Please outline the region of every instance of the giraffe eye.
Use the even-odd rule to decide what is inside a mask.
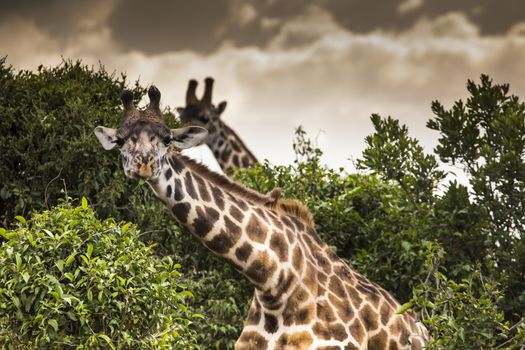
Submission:
[[[118,147],[122,147],[124,145],[125,141],[124,139],[119,137],[120,138],[118,138],[114,141],[115,143]]]

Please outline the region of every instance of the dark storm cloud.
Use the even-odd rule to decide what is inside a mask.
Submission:
[[[1,1],[0,21],[19,18],[29,21],[61,42],[66,42],[75,31],[82,30],[82,24],[106,11],[108,15],[92,20],[108,27],[116,45],[125,51],[133,50],[150,54],[157,54],[185,50],[209,54],[226,42],[238,47],[254,46],[265,47],[287,22],[304,13],[313,6],[318,7],[330,14],[338,25],[354,33],[366,33],[376,30],[400,32],[412,27],[421,17],[430,20],[451,12],[461,12],[479,28],[482,35],[506,33],[514,24],[525,20],[525,2],[521,0],[496,1],[492,0],[443,0],[439,1],[417,0],[384,0],[380,2],[357,0],[257,0],[253,1],[231,0],[176,0],[172,1],[158,0],[145,1],[137,0],[87,1],[51,0],[45,1],[20,0],[16,1]],[[291,46],[304,44],[300,39],[297,43],[289,42]]]
[[[65,39],[82,24],[84,20],[89,20],[92,16],[96,16],[99,6],[103,4],[103,0],[79,0],[75,1],[65,0],[50,0],[46,1],[24,0],[18,0],[16,1],[0,1],[0,22],[4,22],[13,19],[20,19],[35,23],[40,29],[50,34],[58,39]]]
[[[228,26],[229,8],[230,0],[213,0],[171,1],[155,0],[147,1],[139,0],[119,1],[108,20],[109,25],[117,42],[121,43],[125,48],[143,51],[149,54],[161,53],[176,50],[183,50],[187,49],[202,52],[212,52],[224,38],[223,32]]]
[[[248,2],[236,0],[152,1],[131,0],[118,2],[108,22],[117,42],[121,43],[125,49],[142,51],[148,54],[155,54],[178,50],[189,50],[209,54],[226,41],[238,47],[253,46],[265,47],[284,24],[292,18],[303,13],[312,6],[320,7],[329,13],[340,26],[354,33],[366,33],[376,30],[399,32],[411,27],[422,17],[430,20],[450,12],[460,12],[465,14],[469,20],[480,28],[481,34],[503,34],[515,24],[525,19],[525,2],[518,0],[495,1],[491,0],[450,0],[436,1],[414,0],[384,0],[379,3],[359,0],[325,0],[317,1],[293,0],[281,1],[261,0]],[[243,18],[247,11],[250,18]]]

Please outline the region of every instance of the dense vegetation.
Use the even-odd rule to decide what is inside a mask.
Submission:
[[[162,345],[153,335],[162,335],[168,346],[227,349],[232,348],[245,315],[252,289],[234,270],[210,254],[176,225],[147,187],[125,179],[116,153],[106,152],[98,144],[92,132],[96,125],[117,126],[120,116],[120,91],[132,84],[137,101],[144,93],[144,87],[127,82],[125,77],[66,61],[54,68],[40,67],[37,72],[16,72],[0,60],[0,219],[4,227],[0,258],[0,344],[15,347],[21,344],[29,348],[68,347],[98,343],[100,348],[147,348]],[[355,268],[393,293],[405,306],[419,312],[434,335],[431,349],[519,349],[524,345],[525,275],[524,205],[525,195],[525,105],[509,93],[508,85],[497,85],[483,75],[479,85],[469,80],[467,87],[471,97],[447,110],[438,101],[432,104],[433,117],[427,124],[441,136],[434,154],[425,154],[418,141],[408,136],[408,129],[390,117],[371,116],[376,131],[366,139],[367,147],[358,163],[358,175],[322,166],[322,153],[299,128],[293,145],[298,159],[290,166],[274,166],[267,162],[238,173],[237,179],[263,193],[279,185],[286,197],[299,199],[312,210],[320,236]],[[134,281],[124,293],[118,278],[88,299],[90,286],[105,286],[98,278],[112,275]],[[469,183],[456,182],[454,175],[439,169],[440,162],[461,167]],[[67,203],[53,209],[63,197],[87,198],[90,206]],[[121,314],[123,298],[135,306],[133,313]],[[152,317],[140,319],[140,327],[125,327],[143,312]],[[84,261],[88,248],[99,263],[92,266]],[[133,254],[141,257],[144,270],[134,268]],[[165,118],[173,126],[178,123],[168,109]],[[127,238],[131,242],[128,251],[121,249]],[[16,222],[17,215],[27,218],[27,223]],[[143,304],[145,294],[153,302]],[[51,346],[59,337],[66,340]],[[120,221],[136,223],[136,228]]]

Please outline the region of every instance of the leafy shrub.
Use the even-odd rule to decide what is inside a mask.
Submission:
[[[67,204],[36,215],[29,222],[19,216],[21,222],[16,230],[10,231],[2,229],[0,233],[7,240],[0,248],[0,340],[1,348],[16,349],[74,348],[79,349],[102,348],[106,349],[191,348],[195,337],[189,328],[184,301],[190,292],[181,290],[179,268],[170,258],[159,259],[153,256],[153,248],[146,246],[138,239],[139,231],[129,223],[117,224],[114,219],[99,221],[84,199],[81,206],[73,207]]]
[[[450,279],[442,272],[440,267],[443,260],[444,251],[438,248],[429,251],[426,263],[429,273],[424,283],[415,288],[413,297],[410,303],[421,307],[421,312],[424,322],[429,328],[434,338],[427,346],[428,350],[439,349],[479,350],[490,349],[521,349],[525,341],[525,325],[520,321],[511,327],[504,317],[504,313],[498,305],[502,298],[501,284],[487,277],[477,268],[472,271],[467,278],[457,281]]]

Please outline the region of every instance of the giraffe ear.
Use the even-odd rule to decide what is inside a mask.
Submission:
[[[225,109],[227,105],[227,102],[225,101],[221,101],[223,102],[219,103],[218,108],[218,113],[219,115],[222,114],[222,113]]]
[[[208,135],[208,131],[204,128],[196,126],[190,126],[182,128],[175,129],[171,129],[171,139],[174,145],[179,149],[187,149],[202,143]]]
[[[99,141],[102,145],[105,150],[109,150],[113,149],[116,145],[117,139],[116,132],[117,134],[117,129],[109,128],[101,126],[97,126],[94,131],[95,134]]]

